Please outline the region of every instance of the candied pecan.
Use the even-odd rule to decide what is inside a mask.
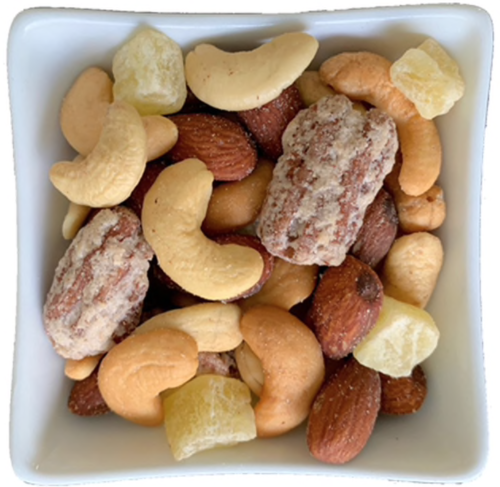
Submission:
[[[140,317],[140,309],[149,285],[147,273],[153,253],[142,234],[140,221],[131,210],[120,207],[102,210],[84,227],[80,231],[69,247],[56,268],[55,275],[44,306],[44,323],[45,329],[57,353],[64,357],[77,360],[87,356],[95,355],[108,351],[114,343],[114,339],[129,332],[138,324]]]
[[[373,109],[364,114],[354,108],[348,98],[342,95],[322,98],[315,104],[299,113],[288,126],[283,135],[284,154],[280,158],[276,166],[261,213],[257,230],[262,242],[270,253],[296,264],[339,265],[344,259],[362,224],[365,211],[381,187],[385,176],[393,166],[398,143],[395,123],[390,117],[377,109]]]

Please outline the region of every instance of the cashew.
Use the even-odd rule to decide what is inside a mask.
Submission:
[[[390,78],[391,62],[379,55],[367,52],[343,53],[326,60],[320,67],[320,78],[338,92],[342,93],[355,100],[365,101],[377,107],[393,117],[397,126],[403,161],[399,181],[402,189],[407,195],[417,196],[430,189],[437,179],[441,168],[442,150],[439,134],[435,123],[420,116],[414,105],[395,87]]]
[[[79,360],[75,360],[71,359],[66,360],[64,372],[67,377],[73,380],[79,381],[84,379],[90,376],[99,363],[104,354],[94,356],[89,356]]]
[[[435,288],[442,267],[444,255],[440,239],[436,236],[427,232],[418,232],[403,236],[395,240],[385,260],[382,275],[382,280],[384,287],[384,293],[388,296],[421,308],[425,308]]]
[[[160,426],[163,421],[163,409],[160,394],[164,390],[182,385],[195,375],[198,367],[198,352],[195,340],[184,332],[172,329],[156,329],[143,334],[130,336],[110,350],[101,362],[98,378],[99,389],[106,403],[113,412],[130,421],[145,426]]]
[[[203,303],[184,308],[168,311],[155,316],[134,330],[134,334],[142,334],[154,329],[165,328],[177,329],[190,335],[195,339],[200,352],[223,352],[235,349],[242,342],[242,336],[239,327],[241,312],[239,307],[235,304],[211,303]]]
[[[256,305],[263,304],[276,306],[286,310],[292,309],[292,307],[308,298],[313,292],[316,286],[319,271],[319,267],[315,265],[296,265],[275,257],[273,270],[270,277],[259,292],[239,302],[241,308],[245,311]]]
[[[244,314],[241,323],[241,330],[245,341],[262,363],[264,378],[260,399],[255,408],[258,437],[270,437],[282,434],[298,426],[308,415],[313,400],[323,381],[325,371],[321,347],[312,331],[297,318],[286,311],[272,306],[259,306],[253,308]]]
[[[212,191],[213,176],[204,163],[197,159],[187,159],[168,167],[162,171],[144,198],[142,217],[144,236],[155,252],[160,266],[169,277],[186,291],[209,300],[227,300],[239,295],[251,288],[260,280],[264,267],[264,263],[260,253],[251,248],[233,244],[220,245],[209,239],[201,232],[201,227]]]
[[[97,144],[109,106],[113,99],[113,83],[105,71],[97,67],[91,67],[82,72],[70,89],[63,101],[60,113],[60,124],[63,134],[70,145],[79,153],[85,156],[89,154]]]
[[[321,80],[319,76],[319,72],[309,70],[303,72],[296,81],[295,84],[306,107],[311,106],[324,96],[331,96],[335,94],[335,91]]]
[[[144,171],[146,162],[146,135],[143,122],[136,110],[126,102],[114,102],[109,108],[99,140],[96,146],[90,154],[80,162],[71,162],[65,161],[54,164],[50,172],[50,178],[55,187],[60,191],[71,201],[75,203],[92,207],[109,207],[119,204],[128,198],[140,179]]]
[[[260,397],[264,382],[264,374],[261,361],[259,359],[247,344],[244,341],[235,351],[235,358],[238,370],[243,380],[248,386],[254,394]]]
[[[143,121],[146,133],[147,145],[147,160],[148,162],[156,159],[168,152],[175,144],[178,138],[178,131],[176,125],[169,119],[160,115],[143,116]]]
[[[272,178],[273,171],[275,164],[265,159],[261,159],[254,170],[250,175],[239,181],[227,182],[216,187],[213,191],[208,207],[206,216],[203,225],[203,230],[209,234],[230,233],[240,230],[254,222],[258,216],[266,194],[267,187]]]
[[[259,107],[273,100],[286,88],[292,84],[311,62],[318,50],[318,40],[302,31],[280,35],[270,42],[250,51],[242,51],[234,53],[225,52],[210,44],[200,44],[187,55],[185,64],[186,80],[189,87],[200,100],[216,108],[232,111],[246,110]]]
[[[63,221],[62,230],[62,234],[64,239],[69,240],[73,239],[76,235],[83,224],[87,218],[92,208],[88,206],[82,205],[77,204],[70,201],[68,208],[67,213]]]

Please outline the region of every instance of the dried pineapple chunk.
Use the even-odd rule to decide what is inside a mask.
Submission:
[[[411,100],[422,117],[428,119],[447,113],[464,94],[465,84],[460,74],[458,65],[434,39],[429,38],[416,48],[409,49],[391,67],[390,74],[393,83],[407,98]]]
[[[166,35],[156,30],[148,28],[141,31],[121,47],[115,54],[112,64],[112,70],[115,80],[113,88],[114,99],[125,100],[134,106],[141,115],[165,115],[177,112],[182,108],[187,95],[187,91],[184,71],[183,55],[180,46]]]
[[[382,310],[375,326],[365,338],[355,349],[353,353],[356,359],[365,366],[395,378],[409,376],[414,367],[430,356],[437,346],[439,338],[439,331],[431,315],[424,310],[409,304],[399,301],[388,296],[384,296]]]
[[[248,441],[257,437],[254,412],[251,406],[251,395],[248,386],[240,380],[217,375],[208,374],[199,376],[179,388],[170,394],[163,396],[166,434],[174,457],[178,462],[198,452],[221,446],[229,446],[241,442]]]

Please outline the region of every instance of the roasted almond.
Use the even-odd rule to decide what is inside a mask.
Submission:
[[[296,86],[292,85],[283,91],[277,98],[258,108],[237,112],[240,118],[250,132],[254,137],[258,145],[266,156],[276,161],[283,152],[283,148],[281,139],[284,131],[288,124],[302,108],[306,108]]]
[[[381,391],[380,378],[378,373],[359,364],[355,359],[351,358],[325,382],[315,399],[310,412],[307,429],[307,444],[310,452],[318,460],[331,464],[343,464],[350,461],[360,453],[366,445],[372,433],[379,410]]]
[[[424,403],[427,395],[427,382],[425,374],[421,366],[417,365],[413,370],[411,376],[407,377],[394,378],[384,374],[380,373],[382,391],[380,412],[389,415],[403,415],[412,414],[420,410]]]
[[[320,342],[324,353],[330,358],[339,359],[351,353],[354,349],[369,332],[375,324],[382,308],[383,292],[383,286],[377,274],[366,264],[351,256],[347,256],[340,266],[328,268],[323,275],[315,292],[308,320]]]
[[[196,158],[204,162],[208,169],[213,173],[215,181],[238,181],[249,175],[255,168],[257,161],[257,152],[247,133],[241,125],[221,116],[197,113],[198,114],[180,114],[169,118],[177,125],[179,134],[177,143],[167,154],[172,161],[177,162],[192,158]]]
[[[69,410],[74,414],[85,417],[104,415],[110,411],[103,398],[98,387],[98,368],[96,368],[90,376],[80,381],[75,382],[71,391],[68,403]]]
[[[393,200],[390,194],[382,188],[377,194],[373,202],[367,208],[361,228],[351,249],[351,253],[360,260],[375,269],[389,251],[398,231],[398,217],[396,208]]]

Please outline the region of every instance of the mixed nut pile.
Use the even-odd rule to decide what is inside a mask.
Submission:
[[[318,50],[318,40],[303,32],[286,33],[251,51],[230,53],[208,44],[199,45],[185,57],[176,42],[157,30],[144,28],[121,46],[113,58],[113,80],[102,68],[90,67],[79,76],[63,100],[60,117],[62,133],[77,153],[75,160],[55,163],[49,172],[53,185],[70,200],[61,232],[71,242],[57,268],[44,308],[44,327],[57,353],[66,359],[65,374],[74,381],[68,408],[77,415],[94,416],[111,412],[142,426],[164,425],[174,458],[179,461],[205,449],[284,434],[307,420],[307,443],[312,456],[327,463],[342,464],[357,456],[367,444],[379,414],[408,415],[420,410],[428,391],[421,363],[436,349],[440,331],[426,309],[444,261],[441,241],[433,232],[444,222],[446,211],[442,188],[437,184],[443,155],[434,117],[448,112],[465,90],[456,64],[432,38],[392,62],[372,52],[341,53],[325,60],[318,71],[308,70]]]

